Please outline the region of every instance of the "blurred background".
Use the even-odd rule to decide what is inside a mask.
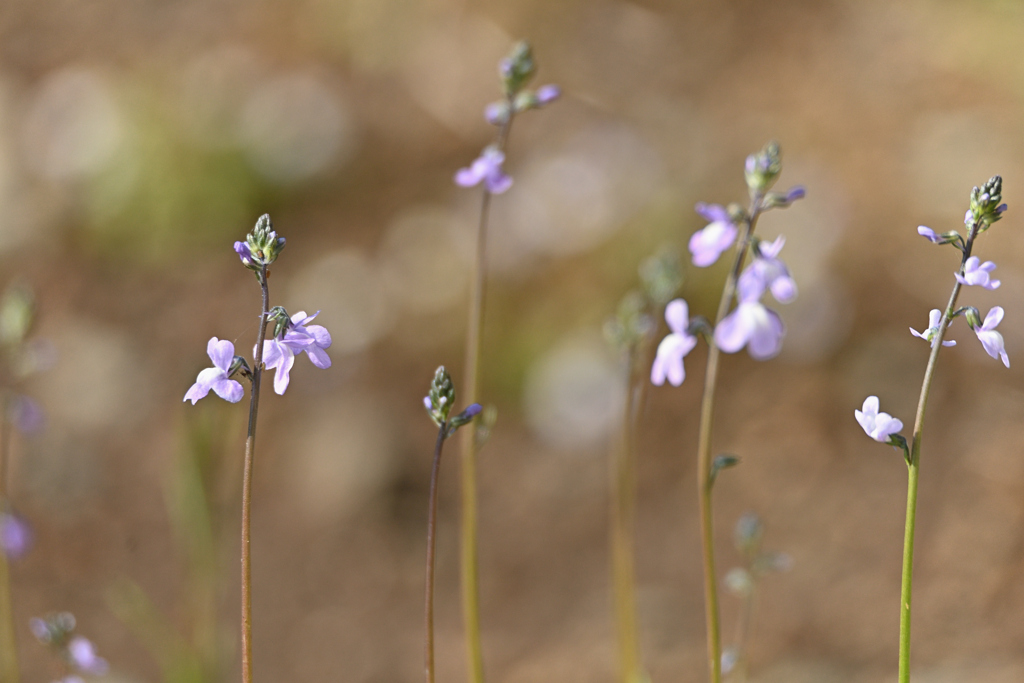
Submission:
[[[266,211],[289,244],[270,278],[272,303],[314,312],[333,335],[333,369],[321,371],[299,358],[286,396],[264,392],[255,475],[253,537],[255,671],[260,680],[415,681],[422,675],[422,562],[433,427],[420,405],[435,367],[444,363],[460,383],[472,240],[480,192],[454,187],[451,176],[494,138],[482,108],[499,96],[496,64],[518,38],[532,40],[542,82],[562,85],[562,100],[515,123],[506,166],[516,185],[494,201],[482,389],[500,417],[480,460],[483,643],[491,681],[612,681],[615,658],[607,559],[608,460],[622,403],[622,363],[601,338],[602,323],[637,280],[637,264],[664,243],[681,251],[702,222],[693,203],[744,201],[743,159],[772,138],[784,149],[780,188],[805,184],[807,199],[762,219],[760,235],[781,235],[801,296],[780,310],[789,331],[780,358],[760,364],[743,353],[725,358],[714,447],[743,457],[715,486],[720,570],[739,564],[731,529],[742,513],[756,510],[767,527],[765,547],[791,554],[792,571],[764,582],[754,617],[749,666],[756,681],[863,683],[894,679],[906,476],[901,455],[866,438],[852,415],[869,393],[910,425],[929,348],[908,333],[947,300],[958,256],[917,236],[919,223],[943,232],[961,226],[971,187],[1001,173],[1009,212],[979,243],[975,253],[998,262],[999,291],[965,290],[961,303],[1007,309],[1002,327],[1013,369],[989,358],[964,324],[953,327],[959,346],[943,353],[929,408],[918,515],[913,655],[920,682],[1024,681],[1024,389],[1024,239],[1017,212],[1024,209],[1024,66],[1015,56],[1024,37],[1024,7],[1013,1],[715,2],[368,0],[107,2],[6,0],[0,18],[0,283],[29,282],[40,306],[35,335],[52,343],[57,363],[24,388],[45,410],[46,424],[35,436],[14,439],[11,499],[35,529],[35,547],[11,568],[24,681],[52,680],[58,671],[28,630],[28,618],[67,609],[111,664],[114,682],[237,680],[239,491],[246,408],[211,397],[194,406],[181,403],[214,334],[245,350],[255,340],[260,290],[231,249]],[[697,414],[706,349],[689,355],[687,383],[653,390],[640,424],[638,578],[644,659],[653,681],[705,681],[703,607],[694,479]],[[457,562],[457,449],[453,443],[442,466],[438,560],[438,677],[449,682],[464,677]],[[727,265],[687,269],[682,291],[694,312],[712,317]],[[724,634],[731,634],[739,603],[725,596]]]

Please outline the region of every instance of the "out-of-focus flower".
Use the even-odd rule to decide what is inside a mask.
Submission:
[[[455,183],[463,187],[473,187],[483,182],[488,192],[492,194],[502,194],[510,188],[513,182],[512,178],[504,173],[501,167],[505,159],[504,153],[492,146],[488,146],[470,166],[460,169],[455,175]]]
[[[8,406],[8,420],[23,434],[33,434],[38,432],[43,426],[45,422],[45,415],[42,409],[36,401],[24,395],[15,395],[11,400]]]
[[[15,514],[8,512],[0,514],[0,549],[9,559],[17,559],[24,555],[32,544],[32,532],[27,522]]]
[[[539,106],[544,106],[558,99],[561,95],[561,87],[555,84],[547,84],[538,88],[536,92],[536,99]]]
[[[979,258],[975,256],[969,257],[964,265],[964,274],[955,273],[956,280],[964,285],[977,285],[989,290],[997,289],[1000,285],[1001,281],[991,279],[990,275],[997,266],[994,262],[988,261],[981,263]]]
[[[770,289],[775,299],[781,303],[788,303],[795,299],[797,292],[797,287],[785,264],[777,257],[785,243],[785,236],[780,236],[772,242],[758,241],[755,250],[755,257],[753,261],[740,276],[740,289],[746,287],[752,289],[758,287]]]
[[[68,642],[67,649],[68,657],[72,665],[83,673],[100,676],[106,674],[109,668],[107,661],[96,654],[94,646],[91,641],[82,636],[75,636]]]
[[[774,312],[764,306],[759,300],[765,289],[762,281],[751,278],[744,282],[740,282],[738,288],[738,304],[735,310],[720,322],[714,332],[715,343],[723,351],[734,354],[746,345],[750,356],[758,360],[766,360],[776,355],[781,349],[781,343],[785,329],[780,317]]]
[[[680,386],[685,378],[683,359],[696,345],[698,339],[689,333],[688,305],[684,299],[677,299],[666,305],[665,318],[672,332],[661,341],[657,350],[656,357],[652,365],[651,376],[652,383],[660,386],[667,380],[674,386]]]
[[[919,332],[913,328],[909,328],[913,335],[926,340],[932,342],[939,330],[942,314],[939,309],[931,309],[929,316],[929,327],[923,332]],[[942,343],[943,346],[950,347],[956,345],[956,341],[952,340],[944,340]]]
[[[888,443],[891,436],[903,429],[903,423],[887,413],[879,412],[879,400],[877,396],[870,396],[865,399],[861,410],[855,410],[855,417],[866,433],[873,439],[882,443]]]
[[[330,333],[322,325],[308,325],[320,312],[307,316],[306,311],[300,311],[291,316],[287,330],[281,336],[264,341],[263,359],[267,369],[276,369],[274,384],[275,393],[284,395],[290,381],[290,371],[294,363],[294,356],[301,352],[305,352],[314,366],[323,369],[331,368],[331,359],[324,350],[332,345]]]
[[[983,346],[985,350],[991,357],[1001,359],[1004,365],[1009,368],[1010,364],[1001,333],[995,330],[1003,318],[1004,312],[1001,307],[996,306],[989,311],[981,325],[972,327]]]
[[[693,256],[693,264],[699,267],[706,267],[715,263],[723,251],[729,248],[735,240],[738,231],[727,210],[722,205],[698,203],[695,208],[697,212],[710,222],[706,227],[694,233],[691,237],[689,243],[689,249]]]
[[[200,372],[195,383],[190,387],[183,400],[191,400],[193,405],[200,399],[208,395],[211,389],[220,397],[232,403],[240,401],[244,392],[242,385],[237,381],[230,379],[234,357],[234,347],[232,342],[213,337],[209,340],[207,351],[209,356],[214,363],[214,367],[205,369]]]

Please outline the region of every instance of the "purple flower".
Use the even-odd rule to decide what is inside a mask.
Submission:
[[[558,99],[561,95],[561,89],[558,85],[552,84],[548,84],[539,87],[536,92],[536,96],[537,106],[544,106]]]
[[[890,436],[899,432],[904,427],[901,421],[884,412],[879,413],[879,400],[877,396],[870,396],[865,399],[861,410],[855,410],[855,417],[866,433],[873,439],[882,443],[888,443]]]
[[[738,307],[718,324],[714,333],[715,344],[723,351],[734,354],[746,345],[749,353],[756,360],[765,360],[774,356],[780,351],[782,338],[785,332],[783,323],[777,314],[764,306],[759,300],[765,289],[764,283],[754,278],[748,278],[746,282],[740,281],[738,288]]]
[[[284,394],[290,381],[290,371],[294,363],[294,356],[301,352],[305,352],[314,366],[323,369],[331,368],[331,359],[324,350],[331,346],[332,340],[328,331],[321,325],[308,325],[320,312],[307,316],[305,311],[300,311],[291,316],[291,323],[287,331],[279,338],[265,340],[263,354],[264,365],[268,369],[276,368],[274,383],[274,391],[280,395]]]
[[[720,255],[733,244],[737,234],[737,229],[725,208],[720,205],[699,203],[695,207],[697,212],[710,222],[706,227],[694,233],[691,237],[689,243],[689,249],[693,256],[693,264],[699,267],[707,267],[716,262]]]
[[[239,256],[243,264],[247,267],[253,267],[254,265],[251,256],[251,252],[247,243],[242,241],[235,241],[233,247],[234,249]]]
[[[32,544],[32,535],[30,527],[24,520],[12,513],[0,513],[0,549],[9,559],[17,559],[24,555]]]
[[[929,327],[923,333],[918,331],[913,328],[909,328],[912,334],[927,341],[932,342],[938,332],[942,316],[942,312],[938,309],[931,309],[929,316]],[[942,343],[943,346],[950,347],[956,345],[956,341],[952,340],[944,340]]]
[[[770,289],[775,299],[781,303],[788,303],[795,299],[797,292],[797,287],[786,266],[777,256],[784,245],[786,239],[780,235],[774,242],[759,241],[757,245],[754,261],[741,274],[739,284],[740,289],[748,288],[751,292],[759,286],[762,290],[766,288]]]
[[[791,203],[798,200],[803,199],[806,195],[806,191],[804,187],[800,186],[795,186],[787,192],[785,196],[787,203]]]
[[[73,666],[84,673],[101,676],[107,673],[109,667],[106,660],[97,656],[93,644],[86,638],[82,636],[75,636],[68,642],[67,649],[68,657]]]
[[[665,318],[672,333],[665,337],[659,345],[651,372],[651,383],[660,386],[667,380],[674,386],[680,386],[685,378],[683,359],[696,345],[697,339],[688,332],[688,306],[685,300],[677,299],[666,305]]]
[[[957,281],[964,285],[978,285],[989,290],[993,290],[999,287],[1002,281],[997,280],[991,280],[990,275],[993,270],[997,267],[992,261],[988,261],[981,263],[979,258],[975,256],[971,256],[967,260],[964,267],[964,276],[957,272],[955,275]]]
[[[207,396],[211,389],[220,397],[232,403],[240,401],[244,393],[242,385],[238,382],[229,378],[228,374],[234,357],[234,347],[232,342],[212,337],[208,343],[207,352],[215,367],[205,369],[199,373],[196,381],[190,388],[184,397],[185,401],[191,400],[194,405],[198,400]]]
[[[919,234],[934,243],[939,244],[943,242],[943,238],[929,227],[921,225],[917,229]]]
[[[1009,369],[1010,363],[1004,345],[1004,340],[1001,334],[995,330],[1003,318],[1004,312],[1001,307],[997,306],[989,310],[982,324],[974,329],[985,350],[991,357],[1001,359],[1004,365]]]
[[[455,175],[455,183],[463,187],[473,187],[484,181],[487,191],[493,194],[502,194],[512,186],[512,178],[503,173],[501,167],[505,159],[505,155],[493,146],[488,146],[482,153],[470,166],[459,170]]]
[[[487,122],[493,125],[499,126],[507,123],[510,115],[510,108],[507,102],[501,101],[488,104],[485,108],[484,115]]]
[[[37,402],[26,396],[20,395],[14,397],[10,403],[8,419],[19,431],[26,435],[38,432],[43,426],[45,422],[45,414]]]

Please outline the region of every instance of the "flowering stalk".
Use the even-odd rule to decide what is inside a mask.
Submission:
[[[251,532],[251,494],[256,428],[263,363],[263,353],[269,310],[269,294],[267,280],[267,263],[262,263],[258,272],[262,295],[262,307],[255,350],[254,365],[251,375],[250,405],[245,447],[242,492],[241,539],[241,625],[242,677],[243,683],[252,683],[252,625],[251,602],[251,552],[250,548]]]
[[[486,247],[491,195],[506,192],[513,180],[502,172],[501,167],[505,157],[504,152],[513,119],[517,113],[543,106],[560,96],[557,86],[543,86],[534,92],[523,88],[534,74],[535,66],[530,45],[521,41],[499,65],[499,74],[503,83],[504,99],[488,106],[485,111],[485,119],[499,127],[495,144],[487,148],[471,166],[462,169],[455,175],[455,182],[463,188],[483,184],[483,192],[477,235],[470,305],[466,336],[464,394],[470,402],[476,402],[478,394],[484,300],[487,274]],[[463,616],[465,628],[469,677],[473,683],[482,683],[484,677],[479,612],[478,543],[476,452],[478,445],[474,430],[466,430],[462,438],[461,497],[461,560]]]
[[[711,344],[708,353],[700,417],[697,455],[698,463],[697,476],[703,563],[708,658],[712,683],[721,683],[721,642],[717,585],[715,570],[713,524],[711,497],[713,482],[712,476],[711,435],[720,351],[716,344]],[[736,292],[737,281],[745,259],[751,236],[762,208],[761,203],[762,197],[759,192],[753,195],[749,211],[743,221],[743,230],[732,267],[726,279],[716,317],[716,326],[720,324],[729,312]]]
[[[424,405],[429,415],[438,427],[430,479],[425,577],[425,673],[427,683],[434,683],[435,678],[434,659],[434,599],[435,541],[437,504],[437,485],[441,457],[444,441],[458,429],[467,424],[482,410],[479,404],[472,404],[461,413],[449,419],[450,412],[455,400],[454,386],[447,371],[442,365],[436,370],[429,393],[424,399]]]
[[[899,683],[910,683],[910,646],[913,562],[919,470],[924,418],[939,351],[944,345],[943,340],[945,332],[954,317],[960,313],[955,307],[963,284],[978,284],[990,288],[987,277],[981,282],[967,281],[969,264],[976,266],[977,260],[971,254],[976,237],[1000,217],[1006,206],[1001,204],[1001,178],[995,176],[981,190],[974,188],[970,209],[967,213],[968,225],[968,238],[949,242],[962,251],[961,264],[947,305],[938,324],[928,330],[932,347],[924,375],[916,413],[912,439],[906,456],[908,468],[908,485],[901,587],[899,657]],[[918,232],[931,239],[924,231]],[[972,320],[972,327],[978,326]]]

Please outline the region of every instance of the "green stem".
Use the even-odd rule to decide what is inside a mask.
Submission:
[[[908,465],[908,486],[901,587],[899,655],[899,683],[910,683],[910,646],[913,562],[920,455],[924,418],[938,356],[947,327],[954,311],[961,288],[961,283],[956,281],[937,331],[933,338],[931,351],[925,372],[916,414]],[[960,274],[964,274],[964,265],[971,254],[974,240],[977,235],[980,224],[974,222],[964,246]]]
[[[712,460],[711,451],[711,437],[713,422],[714,400],[717,380],[720,351],[712,339],[709,346],[700,416],[698,446],[698,472],[697,476],[703,563],[707,640],[710,677],[711,683],[721,683],[721,642],[719,608],[715,570],[712,505],[711,496],[712,482],[710,477]],[[737,282],[761,208],[761,195],[755,195],[752,200],[734,262],[724,285],[715,323],[716,327],[728,313],[735,295]]]
[[[10,566],[6,555],[0,548],[0,683],[19,683],[19,673],[13,609],[10,580]],[[0,457],[0,512],[9,512],[8,483],[8,476],[10,433],[12,426],[7,420],[8,407],[6,394],[0,401]]]
[[[611,554],[614,609],[619,647],[620,676],[622,683],[637,683],[642,680],[636,608],[635,579],[635,505],[636,495],[635,452],[635,423],[644,382],[637,382],[635,376],[638,363],[635,348],[628,351],[627,392],[620,443],[613,447],[611,463]]]
[[[430,480],[427,537],[427,544],[425,592],[425,670],[427,683],[435,683],[434,650],[434,576],[435,564],[437,497],[437,484],[443,444],[448,423],[442,423],[439,427],[434,453]]]
[[[483,683],[484,675],[480,625],[478,561],[478,503],[476,461],[477,446],[474,428],[463,430],[461,445],[461,554],[462,600],[468,663],[468,675],[471,683]],[[491,193],[484,187],[478,231],[466,342],[465,373],[463,392],[467,405],[478,402],[478,390],[484,304],[487,270],[486,249]],[[511,125],[511,117],[499,130],[497,144],[499,151],[504,149]]]
[[[241,555],[241,625],[242,679],[243,683],[252,683],[252,640],[250,535],[251,523],[250,511],[255,439],[263,360],[263,352],[269,308],[269,297],[267,279],[267,267],[263,264],[259,276],[262,292],[262,310],[255,353],[250,400],[250,407],[244,460],[242,502]]]

